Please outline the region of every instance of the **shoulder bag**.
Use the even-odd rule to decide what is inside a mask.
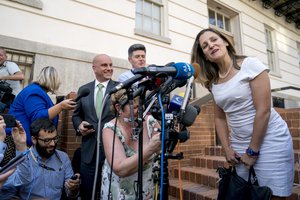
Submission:
[[[249,171],[248,181],[244,180],[244,179],[237,175],[235,167],[231,167],[227,168],[221,167],[216,170],[219,174],[220,179],[218,187],[218,191],[219,191],[217,200],[270,200],[272,195],[272,191],[269,187],[265,186],[259,186],[258,182],[253,166],[252,166]]]

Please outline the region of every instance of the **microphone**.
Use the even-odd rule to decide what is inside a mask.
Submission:
[[[192,85],[193,82],[196,77],[197,79],[197,77],[200,72],[200,65],[197,63],[193,63],[192,66],[193,66],[195,71],[194,76],[190,77],[188,81],[187,86],[184,97],[180,110],[180,117],[182,117],[184,113],[187,106],[187,104],[189,100],[191,95]]]
[[[193,107],[195,106],[187,105],[187,108],[186,106],[185,112],[182,118],[182,122],[181,122],[184,126],[188,127],[192,125],[196,119],[197,115],[201,112],[198,112],[197,108]]]
[[[181,62],[178,63],[170,64],[170,66],[162,66],[150,65],[147,67],[140,68],[131,70],[133,74],[141,74],[147,76],[154,76],[162,74],[165,74],[169,76],[172,76],[174,79],[185,80],[189,78],[194,75],[194,70],[193,66],[187,63]]]
[[[116,86],[110,90],[109,95],[110,95],[122,89],[126,89],[128,88],[134,83],[144,78],[144,75],[136,74],[138,75],[136,75],[129,79],[121,83],[120,83]]]
[[[196,119],[197,116],[200,112],[200,108],[197,106],[187,105],[184,111],[186,112],[182,113],[179,114],[182,114],[182,117],[180,122],[185,126],[187,126],[187,127],[192,125]],[[170,112],[177,111],[179,110],[184,100],[184,98],[176,94],[177,95],[174,95],[170,102],[169,109]]]
[[[200,110],[198,106],[196,109],[196,107],[189,105],[187,105],[185,109],[185,112],[183,113],[181,123],[185,126],[187,127],[192,125],[194,122],[197,116],[200,112],[199,110]],[[169,109],[170,112],[177,111],[179,110],[183,102],[184,98],[178,95],[174,95],[170,102]]]
[[[87,88],[83,88],[77,97],[76,96],[75,102],[78,102],[82,97],[86,97],[87,96],[90,94],[90,90]]]
[[[169,93],[177,88],[183,87],[187,82],[187,80],[181,80],[173,79],[172,77],[168,77],[168,79],[156,89],[149,93],[146,97],[145,101],[145,105],[146,105],[151,101],[153,96],[156,95],[159,89],[162,95],[169,94]]]

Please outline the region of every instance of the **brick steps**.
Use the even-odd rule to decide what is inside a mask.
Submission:
[[[214,147],[207,147],[203,150],[205,155],[191,156],[189,161],[190,165],[181,167],[182,186],[183,194],[183,200],[213,200],[217,198],[218,193],[217,188],[218,173],[216,172],[216,168],[224,166],[228,168],[228,164],[225,159],[223,155],[221,147],[216,146]],[[286,200],[300,200],[300,181],[300,167],[299,160],[300,150],[294,150],[295,162],[295,177],[294,181],[295,185],[293,190],[293,194]],[[180,200],[179,191],[178,168],[174,168],[172,172],[172,178],[169,178],[170,182],[169,195]]]
[[[293,144],[294,152],[296,150],[300,150],[300,137],[294,137],[292,138],[293,140]]]
[[[196,167],[192,166],[193,167],[182,167],[181,170],[181,175],[182,179],[190,182],[207,186],[214,188],[217,188],[217,184],[218,178],[219,180],[218,174],[215,169],[211,169],[205,168]],[[175,180],[177,178],[178,180],[178,169],[175,169],[174,172],[174,176]]]
[[[294,148],[294,159],[295,163],[299,163],[300,151],[300,150],[295,150]]]
[[[217,169],[219,167],[227,167],[229,166],[224,156],[213,156],[205,155],[203,156],[194,156],[190,158],[191,164],[193,166],[205,168],[212,169]]]
[[[216,200],[217,198],[218,190],[207,186],[194,183],[184,180],[182,180],[182,188],[183,200]],[[179,199],[180,199],[180,195],[179,188],[180,183],[179,183],[178,179],[170,179],[169,182],[170,186],[169,187],[169,195],[170,195]]]

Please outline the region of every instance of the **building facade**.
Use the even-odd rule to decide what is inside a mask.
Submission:
[[[170,62],[189,62],[192,45],[195,37],[199,31],[210,26],[218,28],[228,36],[236,48],[239,54],[258,57],[263,63],[269,66],[272,89],[278,89],[272,93],[276,100],[288,107],[299,107],[300,93],[296,88],[300,88],[300,27],[293,21],[288,23],[285,16],[278,16],[274,10],[274,4],[268,10],[264,0],[58,0],[0,0],[0,15],[1,19],[0,46],[6,48],[10,59],[18,63],[25,74],[26,79],[23,83],[23,88],[37,76],[41,68],[50,65],[56,67],[62,79],[62,84],[58,95],[65,95],[72,91],[76,92],[80,85],[84,84],[94,79],[91,64],[94,54],[105,53],[112,57],[115,69],[113,79],[117,78],[119,74],[131,67],[127,60],[127,48],[134,43],[143,43],[147,49],[147,64],[165,65]],[[194,97],[200,98],[209,93],[196,82]],[[280,1],[284,3],[291,3],[296,2],[295,8],[299,8],[299,1]]]

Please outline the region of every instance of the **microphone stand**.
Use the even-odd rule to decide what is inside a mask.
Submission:
[[[135,128],[134,111],[133,105],[134,99],[134,93],[132,88],[129,88],[127,91],[128,100],[130,108],[130,121],[132,125],[132,139],[137,139],[137,137],[139,142],[138,151],[138,179],[137,183],[138,191],[136,198],[136,199],[141,200],[143,200],[143,120],[143,109],[146,96],[146,86],[142,85],[139,85],[139,91],[140,97],[138,109],[137,128]]]
[[[143,200],[143,120],[144,122],[143,113],[144,104],[146,96],[146,86],[142,85],[139,87],[142,88],[142,91],[140,95],[138,110],[138,117],[137,121],[138,125],[137,124],[138,129],[135,130],[139,131],[137,133],[139,137],[138,138],[139,142],[138,151],[139,152],[138,159],[138,200]]]
[[[135,132],[136,132],[135,125],[134,115],[133,100],[133,89],[131,88],[130,87],[127,91],[127,95],[129,104],[130,112],[130,120],[132,128],[132,139],[135,140],[137,139],[137,136]]]

